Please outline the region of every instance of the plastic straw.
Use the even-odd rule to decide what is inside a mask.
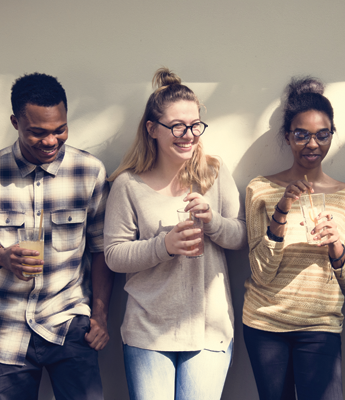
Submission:
[[[193,186],[191,183],[190,188],[190,192],[191,194],[193,190]],[[190,210],[189,215],[189,219],[192,220],[192,214]]]
[[[43,217],[43,208],[41,211],[40,220],[39,231],[38,240],[42,239],[41,238],[42,231]]]
[[[311,207],[312,214],[314,225],[315,223],[315,227],[317,224],[317,219],[314,213],[314,208],[312,199],[310,189],[308,189],[308,193]],[[304,175],[305,180],[308,182],[308,180],[307,175]]]

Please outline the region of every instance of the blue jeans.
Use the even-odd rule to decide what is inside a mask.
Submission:
[[[131,400],[217,400],[221,398],[222,391],[232,356],[233,340],[231,342],[227,352],[216,352],[207,350],[186,352],[169,352],[153,351],[125,345],[123,349],[128,387]]]
[[[341,357],[341,339],[340,334],[325,332],[315,332],[301,331],[278,333],[254,329],[244,325],[243,329],[245,341],[256,382],[260,399],[265,400],[295,400],[295,387],[299,400],[342,400]]]
[[[30,341],[24,366],[0,364],[0,400],[7,400],[21,399],[30,400],[36,400],[38,396],[39,386],[44,366],[49,374],[56,400],[103,400],[103,394],[99,368],[97,351],[90,348],[84,337],[85,333],[89,330],[90,322],[88,317],[80,315],[73,318],[63,346],[52,344],[33,332]]]

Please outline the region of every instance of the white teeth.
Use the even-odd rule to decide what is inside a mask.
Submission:
[[[187,148],[191,147],[191,144],[176,144],[178,147]]]
[[[54,149],[50,150],[46,150],[40,149],[41,151],[48,154],[53,152],[56,150]]]

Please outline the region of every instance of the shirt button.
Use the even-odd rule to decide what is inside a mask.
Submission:
[[[70,215],[68,218],[68,221],[72,221],[72,217]]]
[[[32,299],[36,299],[36,295],[34,293],[32,296]]]
[[[10,223],[10,219],[8,217],[6,220],[7,225],[8,224]]]
[[[29,323],[32,323],[32,319],[31,320],[30,318]]]
[[[38,211],[37,214],[37,216],[40,216],[41,215],[41,211]]]
[[[40,182],[37,182],[37,186],[40,186]]]

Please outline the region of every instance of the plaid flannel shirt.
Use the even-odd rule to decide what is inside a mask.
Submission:
[[[21,227],[38,227],[42,208],[44,212],[43,222],[45,241],[43,274],[27,282],[19,280],[13,273],[3,268],[0,269],[0,363],[23,365],[31,335],[31,329],[48,341],[62,346],[70,324],[74,315],[90,315],[91,279],[92,252],[103,252],[103,226],[105,205],[109,189],[103,164],[89,153],[64,145],[53,162],[48,164],[36,165],[30,163],[22,156],[18,141],[14,145],[0,151],[0,244],[5,247],[11,246],[17,242],[17,229]]]

